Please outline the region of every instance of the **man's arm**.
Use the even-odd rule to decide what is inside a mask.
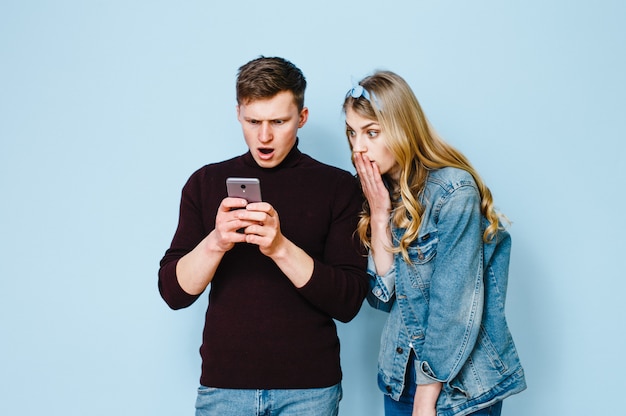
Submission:
[[[192,304],[211,282],[225,252],[231,249],[236,242],[245,241],[245,235],[235,232],[240,228],[248,226],[249,222],[243,221],[236,217],[236,208],[245,208],[246,201],[238,198],[225,198],[217,208],[214,229],[210,231],[208,235],[202,219],[202,213],[207,208],[202,206],[198,192],[199,187],[199,174],[193,174],[183,189],[180,208],[179,223],[172,244],[161,261],[159,272],[159,291],[162,297],[169,306],[174,309],[184,308]]]
[[[257,223],[246,228],[246,242],[258,245],[261,252],[272,259],[306,299],[333,318],[345,322],[351,320],[359,311],[369,286],[366,270],[367,259],[355,233],[358,214],[362,201],[360,191],[352,176],[347,176],[336,182],[336,188],[332,193],[334,202],[332,223],[327,230],[321,231],[325,236],[324,257],[315,260],[300,247],[283,235],[281,231],[279,216],[272,206],[265,202],[250,204],[245,212],[236,213],[242,218]]]
[[[244,212],[235,213],[237,217],[244,219],[252,224],[245,229],[245,242],[257,245],[262,253],[271,258],[297,289],[301,288],[310,280],[314,266],[314,261],[307,253],[284,236],[281,231],[278,213],[270,204],[264,202],[248,204],[248,209]]]
[[[237,232],[238,229],[248,227],[252,222],[240,219],[235,210],[246,206],[246,200],[238,198],[225,198],[220,205],[216,218],[216,227],[194,249],[179,260],[176,266],[176,275],[179,284],[184,291],[191,295],[198,295],[202,293],[212,280],[219,265],[225,253],[231,249],[236,243],[246,241],[246,235]]]

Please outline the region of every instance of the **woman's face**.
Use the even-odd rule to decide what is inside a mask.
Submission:
[[[346,133],[352,148],[353,155],[359,153],[377,165],[381,174],[389,174],[392,178],[397,179],[399,175],[399,166],[396,162],[394,157],[388,148],[385,141],[384,133],[377,121],[365,118],[360,115],[350,108],[346,109]]]

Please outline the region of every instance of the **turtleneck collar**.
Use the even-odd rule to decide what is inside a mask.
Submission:
[[[298,148],[299,139],[297,137],[293,146],[285,158],[281,163],[276,166],[272,168],[261,168],[257,163],[249,150],[243,156],[243,160],[246,165],[270,171],[279,169],[292,167],[296,165],[300,158],[301,158],[302,154]]]

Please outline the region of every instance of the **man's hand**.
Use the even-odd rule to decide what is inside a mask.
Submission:
[[[224,252],[229,251],[233,247],[235,243],[246,241],[246,235],[238,230],[245,229],[256,222],[246,219],[247,201],[241,198],[226,197],[221,203],[216,216],[215,229],[210,233],[208,237],[210,241],[208,246],[214,250]]]
[[[276,264],[291,281],[293,285],[299,288],[305,285],[310,279],[313,271],[314,263],[311,257],[282,234],[278,212],[267,202],[249,203],[244,210],[233,211],[235,218],[232,223],[239,227],[245,227],[243,236],[245,242],[257,245],[262,253],[272,259]]]
[[[262,253],[269,257],[275,256],[284,244],[286,239],[281,233],[279,216],[276,210],[267,202],[252,203],[247,205],[245,210],[236,213],[236,217],[245,225],[245,241],[251,244],[257,245]]]
[[[215,228],[190,252],[181,258],[177,264],[176,269],[177,276],[180,286],[189,294],[196,295],[204,291],[213,278],[216,271],[225,253],[234,247],[236,243],[248,241],[246,234],[237,231],[246,228],[257,223],[247,219],[245,214],[247,203],[246,199],[226,197],[221,203],[216,216]]]

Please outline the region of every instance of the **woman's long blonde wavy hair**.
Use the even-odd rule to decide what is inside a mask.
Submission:
[[[500,227],[499,216],[495,209],[491,192],[463,154],[441,139],[432,128],[424,114],[418,101],[410,87],[403,78],[390,71],[379,71],[365,78],[359,83],[369,94],[369,100],[362,96],[355,98],[349,94],[344,101],[343,110],[351,109],[361,116],[379,123],[386,139],[386,145],[393,155],[401,169],[400,178],[397,183],[386,177],[391,187],[393,210],[391,221],[397,227],[406,230],[395,246],[389,248],[391,252],[401,253],[405,261],[409,264],[408,247],[417,238],[424,210],[420,198],[424,190],[429,171],[447,167],[460,168],[470,173],[476,182],[481,198],[481,211],[490,223],[484,232],[482,241],[491,242],[495,237]],[[366,247],[371,248],[370,233],[370,217],[369,206],[366,201],[360,216],[357,232]]]

